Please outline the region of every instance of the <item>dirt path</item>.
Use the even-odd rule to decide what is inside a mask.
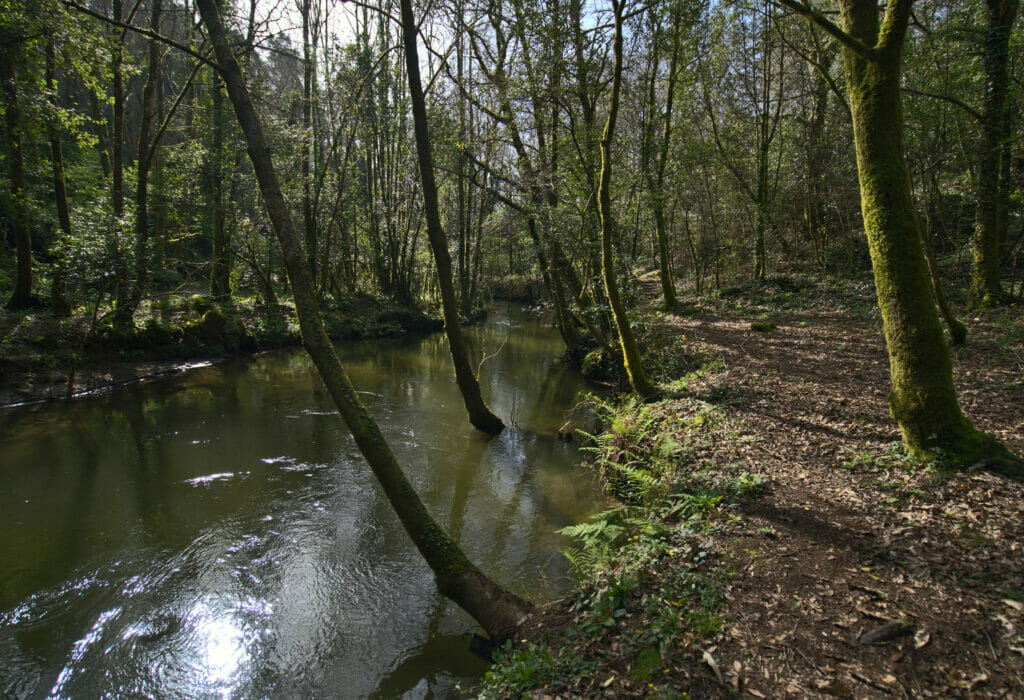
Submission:
[[[898,449],[899,435],[887,412],[888,364],[877,316],[823,311],[774,314],[771,333],[752,332],[750,322],[759,318],[755,307],[727,309],[663,318],[663,331],[680,332],[705,352],[723,359],[726,368],[691,385],[700,397],[723,406],[753,440],[745,454],[748,471],[765,475],[768,493],[741,504],[741,522],[715,536],[725,553],[723,566],[736,574],[726,586],[725,627],[710,649],[728,685],[755,697],[849,696],[854,697],[1024,697],[1024,486],[979,471],[944,479],[906,463]],[[983,319],[970,320],[973,344],[955,355],[959,393],[966,413],[979,427],[1002,438],[1018,455],[1024,453],[1024,380],[1018,347],[1006,347],[1004,330]],[[863,643],[869,633],[893,635],[877,643]]]

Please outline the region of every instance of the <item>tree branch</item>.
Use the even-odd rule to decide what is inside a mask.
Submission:
[[[850,35],[829,19],[821,12],[802,2],[795,0],[773,0],[773,2],[811,20],[845,47],[867,59],[873,59],[877,54],[877,49],[869,46],[859,39]]]
[[[948,95],[917,90],[905,87],[901,90],[908,94],[932,98],[952,104],[960,108],[978,121],[982,121],[982,114],[958,98]]]
[[[156,41],[162,42],[191,56],[202,63],[219,71],[217,64],[205,56],[191,48],[174,40],[145,28],[139,27],[119,21],[79,4],[73,0],[58,0],[65,6],[123,30],[137,33]]]

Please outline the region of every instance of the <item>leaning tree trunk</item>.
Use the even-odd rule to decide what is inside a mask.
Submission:
[[[313,282],[301,241],[282,193],[261,125],[251,102],[238,65],[230,51],[215,0],[197,0],[197,5],[210,37],[221,73],[242,132],[271,224],[278,238],[294,297],[304,345],[355,440],[408,534],[433,571],[441,592],[469,613],[494,640],[507,639],[532,610],[531,605],[503,589],[479,571],[430,515],[416,492],[403,473],[377,424],[359,400],[327,334],[320,315]]]
[[[931,240],[930,225],[927,229],[919,226],[925,255],[933,290],[938,308],[942,318],[950,334],[951,345],[962,346],[966,344],[968,336],[968,328],[963,322],[956,318],[948,304],[944,292]]]
[[[402,28],[414,124],[414,128],[423,195],[428,237],[436,263],[438,283],[441,295],[446,334],[448,338],[458,386],[463,396],[471,424],[478,429],[489,434],[499,434],[504,427],[502,421],[489,410],[483,400],[479,384],[469,362],[467,349],[459,318],[458,303],[453,284],[451,259],[444,230],[441,224],[424,96],[420,80],[417,46],[417,28],[410,0],[401,0]]]
[[[656,389],[646,376],[637,342],[633,333],[618,287],[614,265],[612,240],[615,223],[611,208],[611,144],[614,134],[620,95],[622,74],[623,32],[622,23],[625,0],[613,0],[615,19],[613,76],[607,118],[600,144],[601,160],[598,195],[601,226],[601,269],[605,291],[619,336],[624,368],[634,391],[642,397],[652,397]]]
[[[15,238],[17,262],[15,288],[6,306],[10,309],[28,308],[32,302],[32,264],[28,198],[22,141],[22,123],[16,71],[16,59],[14,46],[0,47],[0,79],[5,117],[9,181],[9,223]]]
[[[1000,184],[1000,162],[1006,125],[1005,110],[1009,81],[1008,67],[1010,34],[1019,6],[1019,0],[986,0],[988,23],[984,45],[985,88],[981,126],[981,138],[977,187],[977,213],[973,244],[974,262],[971,286],[972,305],[979,307],[1001,304],[1005,297],[1000,281],[1000,242],[999,219]]]
[[[985,460],[1009,473],[1022,474],[1021,465],[996,440],[975,429],[962,413],[953,384],[950,354],[939,319],[931,286],[904,151],[900,79],[902,46],[910,12],[910,0],[891,0],[881,27],[875,0],[844,0],[840,3],[845,31],[855,44],[845,43],[843,50],[854,130],[862,210],[890,362],[891,383],[890,410],[912,455],[925,459],[939,458],[961,467]]]

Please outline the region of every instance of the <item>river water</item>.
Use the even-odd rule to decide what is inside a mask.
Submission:
[[[467,649],[473,622],[439,595],[430,572],[407,539],[337,414],[305,353],[296,349],[222,363],[76,402],[0,410],[0,695],[19,697],[450,697],[486,669]],[[485,572],[532,601],[552,600],[569,584],[557,528],[577,521],[597,507],[597,493],[574,448],[553,435],[584,386],[580,377],[558,360],[562,346],[555,332],[521,309],[501,307],[486,322],[469,330],[476,357],[489,356],[480,369],[484,395],[498,416],[519,426],[489,440],[470,427],[456,386],[444,335],[402,341],[349,343],[339,347],[350,376],[432,513]]]

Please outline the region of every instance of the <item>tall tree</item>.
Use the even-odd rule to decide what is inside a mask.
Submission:
[[[70,240],[72,232],[64,168],[62,147],[59,129],[59,88],[56,76],[56,65],[54,41],[52,36],[46,43],[46,88],[50,95],[50,111],[48,126],[54,197],[60,230],[65,240]],[[63,265],[59,260],[52,273],[51,298],[49,303],[57,315],[70,315],[70,309],[66,292],[65,271]]]
[[[7,305],[11,309],[26,308],[32,304],[33,278],[28,193],[24,160],[23,137],[24,126],[22,116],[20,92],[17,71],[24,38],[20,36],[2,36],[0,40],[0,88],[2,92],[5,117],[7,154],[9,178],[8,217],[15,241],[17,260],[15,287]]]
[[[260,121],[253,107],[238,64],[230,50],[215,0],[196,0],[208,33],[255,172],[269,218],[280,245],[295,301],[304,344],[334,402],[406,531],[433,571],[441,592],[471,615],[495,641],[507,639],[532,611],[532,606],[504,589],[480,572],[430,515],[419,496],[405,476],[375,421],[360,401],[331,343],[320,315],[313,280],[290,212],[284,199]]]
[[[678,307],[673,280],[670,248],[668,238],[665,209],[665,172],[671,143],[673,110],[683,31],[681,3],[677,2],[671,5],[670,54],[666,90],[665,107],[662,117],[663,123],[660,143],[655,154],[653,131],[655,126],[656,94],[655,88],[659,62],[657,49],[664,34],[658,16],[652,31],[652,39],[654,54],[651,79],[649,85],[648,109],[651,116],[645,142],[645,150],[648,157],[654,160],[653,168],[649,166],[644,168],[651,197],[651,206],[654,217],[658,260],[662,293],[665,309],[671,311]],[[650,12],[658,12],[655,7]]]
[[[157,123],[159,92],[158,86],[162,79],[162,60],[163,48],[156,39],[150,39],[148,46],[147,75],[142,97],[141,116],[137,143],[134,257],[133,273],[128,293],[120,299],[115,310],[114,321],[116,327],[129,328],[133,323],[133,317],[147,289],[151,263],[149,251],[150,229],[149,204],[149,176],[157,148]],[[150,29],[153,34],[159,35],[162,12],[162,0],[152,0]],[[121,280],[122,286],[128,282]]]
[[[613,54],[613,69],[607,116],[600,143],[601,163],[598,194],[601,229],[601,270],[605,293],[609,303],[618,335],[624,368],[634,391],[642,397],[652,397],[656,392],[655,387],[646,376],[637,342],[619,291],[616,275],[612,239],[615,226],[611,198],[611,175],[612,169],[611,146],[614,138],[620,98],[623,64],[623,18],[627,0],[612,0],[614,19]]]
[[[972,302],[976,307],[1001,304],[1005,296],[1000,281],[1000,186],[1001,161],[1008,122],[1006,108],[1009,80],[1009,44],[1013,25],[1019,9],[1020,0],[985,0],[987,22],[983,50],[985,86],[981,119],[981,138],[977,186],[977,214],[974,232],[974,266],[971,286]]]
[[[411,0],[400,0],[402,29],[418,159],[428,238],[435,260],[446,332],[453,360],[457,383],[462,394],[472,425],[483,432],[496,435],[504,429],[502,421],[490,411],[483,400],[478,381],[469,362],[467,349],[459,318],[458,303],[452,279],[452,265],[446,237],[441,222],[424,94],[420,79],[417,45],[417,26],[413,12]]]
[[[997,470],[1018,476],[1024,475],[1024,465],[995,439],[977,430],[962,412],[953,384],[951,359],[932,293],[905,156],[901,96],[901,57],[913,0],[889,0],[882,16],[875,0],[839,0],[842,28],[834,24],[827,16],[798,0],[780,0],[784,5],[810,18],[841,43],[849,93],[863,215],[890,362],[891,388],[889,396],[890,410],[912,455],[924,459],[940,458],[962,468],[984,460]]]

